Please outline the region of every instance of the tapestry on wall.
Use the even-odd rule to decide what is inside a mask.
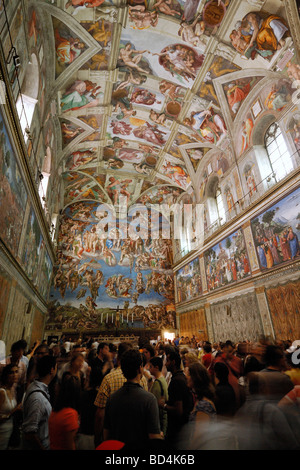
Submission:
[[[180,335],[186,337],[190,339],[194,336],[199,340],[208,340],[207,326],[205,314],[205,310],[202,308],[200,309],[184,313],[180,315]]]
[[[275,336],[277,340],[286,340],[288,339],[292,341],[300,339],[300,281],[289,283],[284,285],[280,285],[266,290],[269,307],[272,319]]]
[[[247,341],[257,341],[262,333],[263,335],[263,328],[258,306],[256,295],[257,294],[253,293],[242,295],[210,305],[214,341],[225,341],[230,340],[234,342]]]

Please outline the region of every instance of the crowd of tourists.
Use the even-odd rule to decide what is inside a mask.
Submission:
[[[170,450],[300,450],[300,346],[287,340],[276,342],[262,336],[255,343],[246,341],[235,343],[229,340],[216,343],[178,336],[172,341],[147,341],[136,346],[131,341],[123,341],[117,344],[102,341],[95,338],[73,341],[64,337],[49,344],[45,341],[36,343],[30,349],[24,340],[17,341],[11,347],[10,353],[1,361],[0,380],[0,450],[105,450],[109,449],[133,451],[138,449],[155,451]]]

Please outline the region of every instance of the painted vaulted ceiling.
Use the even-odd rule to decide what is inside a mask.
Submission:
[[[27,34],[29,49],[39,61],[39,111],[43,129],[44,148],[51,159],[51,176],[55,180],[60,210],[75,201],[86,199],[116,203],[120,192],[128,198],[128,203],[174,203],[187,193],[193,196],[195,201],[201,201],[203,180],[207,174],[207,167],[222,176],[228,171],[249,144],[254,119],[251,107],[260,94],[262,109],[271,110],[270,83],[285,87],[290,94],[294,68],[297,60],[290,24],[287,19],[290,2],[255,0],[47,0],[27,2]],[[273,19],[277,26],[277,38],[269,24]],[[252,41],[256,25],[258,29],[257,41]]]

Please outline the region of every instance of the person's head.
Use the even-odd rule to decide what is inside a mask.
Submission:
[[[75,344],[72,348],[72,355],[76,355],[78,353],[83,353],[84,349],[84,347],[80,344]]]
[[[200,401],[203,397],[214,400],[214,388],[211,382],[211,380],[208,372],[204,365],[199,362],[198,363],[194,363],[188,368],[187,377],[187,384],[190,389],[193,390],[197,397]]]
[[[122,355],[121,360],[121,367],[124,377],[129,381],[139,378],[142,374],[143,361],[141,353],[137,350],[133,349],[129,349]]]
[[[52,353],[55,357],[59,357],[61,354],[61,349],[60,345],[54,345],[52,348]]]
[[[145,356],[147,363],[149,362],[151,358],[155,356],[155,350],[152,345],[149,344],[143,347],[143,353]]]
[[[20,341],[19,339],[19,343],[21,347],[23,350],[23,355],[26,350],[27,346],[27,341],[25,339],[21,339]]]
[[[263,361],[266,366],[266,367],[270,367],[282,370],[286,367],[286,362],[284,353],[281,347],[279,347],[275,345],[267,345],[263,357]]]
[[[54,356],[46,355],[38,359],[36,366],[36,370],[38,378],[41,380],[47,379],[51,381],[55,376],[57,371],[57,368],[56,359]]]
[[[13,343],[11,347],[11,361],[14,363],[18,363],[21,358],[22,358],[24,351],[23,344],[20,342],[22,341],[18,341],[14,343]]]
[[[98,346],[97,351],[97,355],[102,359],[107,359],[109,356],[110,351],[109,350],[109,344],[104,342],[101,342]]]
[[[229,372],[228,368],[225,364],[221,362],[217,362],[214,366],[215,380],[216,384],[219,383],[223,384],[228,382],[228,378]]]
[[[163,361],[161,357],[157,356],[156,356],[150,359],[150,366],[149,368],[150,374],[156,377],[162,372],[163,365]]]
[[[109,346],[109,352],[111,353],[112,357],[115,357],[117,354],[117,347],[112,343],[110,343]]]
[[[35,351],[34,356],[38,359],[46,355],[49,355],[49,349],[47,345],[43,344],[42,344],[38,346]]]
[[[207,342],[205,344],[204,342],[203,349],[206,354],[208,354],[212,352],[212,348],[211,343]]]
[[[123,341],[125,342],[121,342],[118,346],[118,348],[117,359],[119,364],[121,364],[121,359],[124,353],[130,349],[133,349],[133,347],[131,343],[127,341]]]
[[[169,344],[165,344],[167,345],[164,345],[164,352],[166,357],[169,353],[170,353],[174,351],[175,351],[176,348],[173,346]]]
[[[185,354],[183,359],[185,367],[189,367],[192,363],[199,362],[199,360],[197,356],[193,353],[188,352],[188,353]]]
[[[223,353],[227,356],[225,357],[230,358],[234,355],[235,349],[235,347],[233,343],[229,340],[228,339],[225,343],[223,350]]]
[[[251,355],[245,360],[244,367],[244,375],[247,377],[248,374],[252,372],[257,372],[263,369],[264,366],[263,365],[255,356]]]
[[[71,359],[70,362],[71,369],[75,372],[78,372],[82,367],[84,363],[84,357],[82,353],[78,352],[78,353],[73,354]]]
[[[5,386],[10,387],[15,383],[18,381],[19,374],[19,370],[17,365],[16,365],[12,363],[5,366],[2,371],[1,378],[1,385]]]
[[[181,357],[178,351],[173,350],[175,351],[172,351],[168,352],[167,357],[166,363],[166,367],[169,372],[173,373],[181,368]]]
[[[63,379],[59,387],[57,397],[53,409],[55,411],[59,411],[64,408],[72,408],[79,411],[80,405],[81,392],[80,383],[77,378],[71,375],[66,375]]]

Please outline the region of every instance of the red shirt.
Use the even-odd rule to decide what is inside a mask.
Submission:
[[[207,368],[209,368],[212,362],[213,358],[212,354],[211,353],[207,353],[203,355],[202,358],[203,365]]]
[[[67,450],[67,443],[65,438],[66,433],[79,429],[79,418],[78,413],[75,409],[71,408],[64,408],[57,412],[52,411],[52,412],[49,418],[49,428],[50,446],[51,450]]]

